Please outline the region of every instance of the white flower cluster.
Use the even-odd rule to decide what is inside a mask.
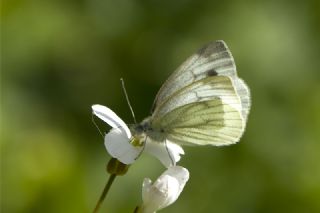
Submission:
[[[175,165],[180,159],[180,155],[184,153],[182,147],[167,140],[165,143],[160,143],[148,141],[142,146],[136,146],[130,143],[133,137],[129,128],[113,111],[106,107],[101,105],[92,105],[93,114],[95,115],[111,126],[112,128],[105,136],[104,144],[109,154],[114,158],[125,164],[131,164],[138,158],[143,150],[159,159],[167,169],[153,184],[151,180],[147,178],[143,181],[142,196],[143,204],[138,210],[138,212],[148,213],[152,213],[169,205],[176,201],[189,178],[189,174],[188,170],[180,166]]]

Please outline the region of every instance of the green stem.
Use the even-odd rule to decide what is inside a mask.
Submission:
[[[106,196],[116,176],[115,174],[111,174],[105,187],[97,203],[93,212],[93,213],[97,213],[100,208],[100,207]]]

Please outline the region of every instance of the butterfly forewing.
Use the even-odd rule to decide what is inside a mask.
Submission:
[[[154,102],[154,108],[157,108],[164,101],[171,96],[178,90],[194,82],[211,76],[222,75],[229,76],[231,77],[236,76],[236,69],[233,58],[225,42],[221,41],[217,41],[210,43],[199,50],[195,54],[190,57],[172,74],[162,86],[158,93]]]

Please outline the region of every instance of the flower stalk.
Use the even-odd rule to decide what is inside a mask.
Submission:
[[[99,210],[111,186],[113,182],[116,177],[116,175],[115,174],[111,174],[106,185],[105,186],[105,187],[96,205],[93,211],[93,213],[97,213]]]
[[[107,171],[110,175],[107,183],[106,184],[102,193],[93,211],[93,213],[97,213],[99,210],[102,204],[110,189],[112,184],[117,176],[120,176],[125,175],[128,170],[129,166],[129,165],[124,164],[114,158],[113,158],[108,162],[107,167]]]

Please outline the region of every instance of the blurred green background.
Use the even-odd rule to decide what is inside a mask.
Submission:
[[[235,57],[239,74],[251,88],[253,104],[245,134],[240,143],[227,147],[185,147],[186,154],[179,163],[190,171],[191,177],[178,201],[162,212],[217,212],[221,213],[280,212],[320,212],[320,40],[320,4],[318,0],[294,1],[285,0],[257,1],[220,1],[100,0],[5,0],[2,5],[1,18],[1,179],[1,212],[91,212],[108,177],[104,167],[110,158],[104,147],[102,138],[91,122],[91,105],[98,103],[110,107],[126,122],[133,123],[119,80],[123,76],[137,119],[141,120],[148,115],[154,98],[162,83],[186,58],[207,42],[220,39],[225,40]],[[155,178],[165,170],[155,158],[143,155],[130,169],[127,175],[116,179],[101,212],[133,212],[134,207],[141,202],[141,185],[144,177]],[[106,125],[99,121],[99,127],[109,129]]]

